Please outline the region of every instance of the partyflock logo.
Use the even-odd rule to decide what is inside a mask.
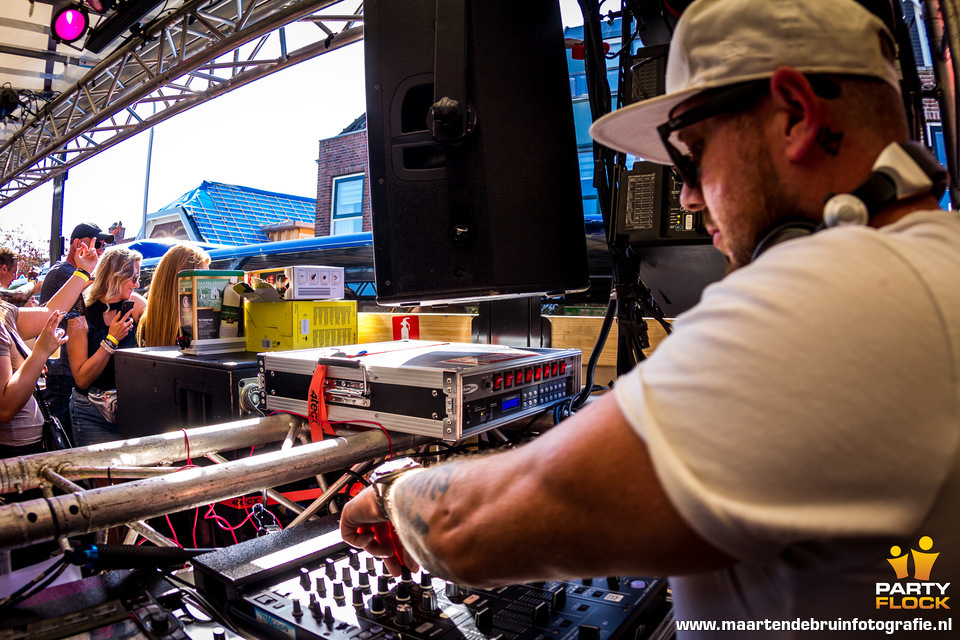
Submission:
[[[897,581],[892,583],[882,582],[876,583],[876,609],[950,609],[946,592],[951,583],[931,582],[930,577],[940,553],[933,551],[934,541],[930,536],[922,536],[917,543],[919,550],[911,549],[909,553],[902,551],[899,546],[893,546],[890,551],[891,556],[887,561],[895,573]],[[911,561],[913,566],[913,576],[909,572]]]

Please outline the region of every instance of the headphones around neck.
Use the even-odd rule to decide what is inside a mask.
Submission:
[[[823,211],[823,222],[820,226],[808,219],[793,219],[782,222],[766,233],[758,243],[753,253],[752,260],[773,246],[787,240],[812,234],[820,229],[847,224],[867,224],[872,217],[895,202],[931,192],[939,201],[949,184],[949,175],[929,150],[918,142],[890,143],[879,155],[868,178],[850,193],[831,195],[826,201]]]

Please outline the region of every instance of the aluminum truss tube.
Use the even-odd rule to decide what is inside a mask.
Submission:
[[[392,445],[383,432],[369,431],[348,438],[338,437],[284,451],[264,453],[257,456],[213,466],[186,468],[179,473],[66,495],[0,506],[0,549],[17,548],[66,536],[102,530],[239,496],[325,472],[344,468],[372,458],[384,456],[394,449],[403,450],[431,442],[432,438],[410,434],[392,434]]]
[[[135,522],[127,524],[128,528],[158,545],[172,547],[178,546],[176,542],[161,534],[144,522]],[[84,488],[69,481],[45,466],[41,473],[45,480],[63,491],[70,493],[83,492]],[[71,547],[65,536],[61,536],[57,539],[63,551],[70,551]],[[50,499],[54,497],[49,487],[43,486],[43,494],[45,498]]]
[[[304,424],[303,419],[289,414],[278,414],[270,417],[255,418],[212,426],[190,429],[169,433],[60,451],[0,460],[0,494],[26,491],[40,486],[42,468],[47,467],[68,478],[90,477],[89,469],[95,467],[101,468],[167,464],[193,457],[198,458],[225,451],[263,445],[282,440],[291,428],[297,428]],[[83,469],[84,473],[73,473],[72,468]]]
[[[340,1],[336,0],[304,0],[277,11],[270,12],[259,22],[254,22],[251,28],[224,38],[215,46],[208,46],[195,53],[187,53],[185,60],[191,69],[197,68],[236,48],[242,44]],[[74,135],[79,135],[122,110],[132,102],[151,93],[159,87],[188,71],[178,65],[159,72],[150,71],[152,79],[133,92],[134,98],[101,105],[88,96],[89,104],[101,107],[92,111],[74,131]],[[125,46],[115,51],[84,76],[76,85],[82,88],[97,88],[97,80],[122,58],[135,54],[139,43],[133,41]],[[61,104],[65,104],[75,93],[63,94],[44,107],[43,111],[28,122],[0,148],[2,150],[15,145],[22,135],[29,131],[30,126],[42,119],[48,113],[52,114]],[[194,10],[203,4],[205,0],[195,0],[177,11],[169,20],[164,22],[164,26],[189,19]],[[27,161],[32,164],[38,156],[48,155],[60,142],[54,141]],[[162,26],[150,35],[157,36],[162,30]]]

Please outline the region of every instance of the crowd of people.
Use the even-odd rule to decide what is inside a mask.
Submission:
[[[114,237],[90,222],[75,226],[64,259],[52,265],[41,281],[38,271],[28,271],[28,284],[13,291],[20,294],[0,297],[0,458],[42,452],[41,428],[44,420],[38,401],[38,396],[64,427],[73,444],[82,446],[117,440],[119,429],[116,414],[117,401],[114,357],[116,350],[141,346],[175,346],[180,322],[177,301],[177,273],[183,269],[207,269],[211,258],[202,250],[184,243],[174,245],[160,260],[146,296],[139,293],[141,253],[114,243]],[[18,258],[9,248],[0,248],[0,286],[6,291],[19,272]]]

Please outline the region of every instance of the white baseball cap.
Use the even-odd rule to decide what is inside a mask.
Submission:
[[[590,127],[590,134],[598,142],[610,148],[629,153],[657,163],[672,164],[656,129],[668,120],[674,107],[702,91],[770,77],[778,67],[791,67],[805,74],[831,74],[873,77],[887,82],[900,93],[900,81],[893,57],[894,39],[882,20],[854,0],[695,0],[683,14],[672,37],[666,68],[665,94],[624,107],[600,118]]]

